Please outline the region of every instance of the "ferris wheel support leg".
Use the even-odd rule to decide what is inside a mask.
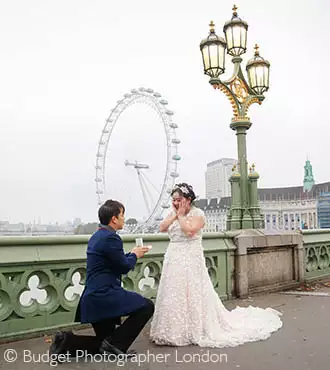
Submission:
[[[150,210],[147,197],[145,191],[143,184],[142,179],[140,172],[141,171],[137,171],[140,184],[144,200],[149,214],[150,214]]]

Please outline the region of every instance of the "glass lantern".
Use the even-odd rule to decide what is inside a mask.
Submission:
[[[247,64],[246,69],[248,74],[248,78],[251,89],[258,95],[261,95],[269,89],[269,77],[270,63],[266,60],[264,60],[259,54],[258,47],[256,44],[255,49],[255,56]]]
[[[225,34],[227,46],[227,53],[234,57],[238,57],[246,52],[248,24],[244,21],[238,17],[236,10],[238,9],[234,5],[233,12],[233,16],[231,20],[226,23],[223,30]]]
[[[220,74],[224,73],[225,69],[225,55],[226,43],[224,39],[220,37],[215,34],[214,25],[213,21],[211,21],[210,26],[210,31],[209,36],[200,43],[200,48],[202,55],[204,67],[204,73],[213,78],[218,78]]]

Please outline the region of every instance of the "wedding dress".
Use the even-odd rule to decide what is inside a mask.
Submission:
[[[263,340],[269,338],[271,334],[282,327],[281,313],[271,308],[264,309],[252,306],[246,307],[237,307],[231,311],[227,310],[222,303],[211,282],[205,262],[202,243],[202,230],[192,237],[187,237],[181,229],[177,220],[172,223],[168,229],[170,241],[164,257],[162,272],[155,305],[155,310],[151,324],[150,339],[157,344],[162,345],[183,346],[193,344],[203,347],[232,347],[248,342]],[[189,223],[189,217],[199,215],[205,217],[203,211],[192,206],[190,212],[186,215]]]

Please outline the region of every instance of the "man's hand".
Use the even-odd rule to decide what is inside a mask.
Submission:
[[[130,253],[132,253],[136,254],[137,258],[139,258],[143,257],[145,253],[149,252],[149,251],[151,248],[151,246],[144,246],[140,247],[134,247],[131,251]]]

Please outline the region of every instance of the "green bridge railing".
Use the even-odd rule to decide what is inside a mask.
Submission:
[[[13,338],[47,331],[72,324],[77,304],[85,282],[85,255],[89,236],[72,236],[68,237],[0,237],[0,338]],[[143,235],[145,242],[153,245],[153,249],[143,258],[139,260],[134,270],[129,272],[123,279],[123,284],[126,289],[133,290],[151,299],[156,299],[158,285],[161,274],[164,253],[169,241],[167,235]],[[232,296],[233,284],[233,269],[232,256],[235,246],[232,239],[224,234],[206,234],[204,241],[206,264],[215,289],[222,299],[228,299]],[[123,236],[124,248],[127,252],[134,247],[136,236]]]

